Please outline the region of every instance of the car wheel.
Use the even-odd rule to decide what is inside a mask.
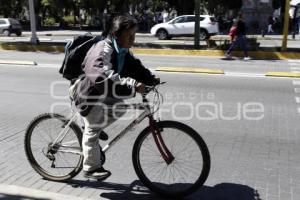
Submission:
[[[17,32],[16,34],[17,36],[21,36],[22,34],[22,32]]]
[[[208,36],[208,34],[206,30],[201,29],[199,35],[199,39],[201,40],[205,40]]]
[[[168,38],[168,34],[166,30],[162,29],[161,29],[157,31],[157,36],[159,40],[166,40]]]
[[[4,36],[10,36],[10,31],[8,30],[4,30],[3,32]]]

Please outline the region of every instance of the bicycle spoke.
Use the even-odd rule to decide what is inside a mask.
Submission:
[[[188,194],[190,191],[195,190],[194,184],[201,185],[200,179],[206,179],[207,175],[202,176],[203,172],[207,173],[208,172],[202,169],[205,167],[203,158],[204,156],[199,141],[194,140],[198,136],[193,133],[177,128],[183,126],[179,123],[173,122],[167,122],[164,124],[170,123],[170,125],[175,127],[162,127],[160,134],[165,147],[160,144],[156,144],[151,132],[149,132],[143,136],[145,138],[138,138],[137,140],[140,147],[138,150],[139,164],[139,169],[143,171],[143,176],[139,176],[143,180],[144,175],[147,178],[148,182],[143,182],[152,189],[168,195],[174,194],[176,197],[182,194]],[[161,145],[164,151],[169,151],[174,158],[169,164],[165,161],[158,149],[157,145]]]
[[[82,161],[81,148],[78,137],[79,134],[82,134],[79,128],[74,129],[72,126],[64,127],[66,120],[57,115],[45,114],[37,117],[36,121],[32,123],[31,127],[26,132],[26,136],[30,142],[30,147],[26,149],[26,153],[34,169],[41,175],[47,179],[56,180],[66,180],[79,173]],[[66,131],[64,135],[61,135],[61,138],[56,138],[64,131]],[[54,144],[54,141],[58,139],[61,140]],[[68,130],[64,129],[68,127]]]

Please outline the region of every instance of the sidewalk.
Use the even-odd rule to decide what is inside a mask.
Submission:
[[[87,32],[91,32],[94,35],[98,35],[102,34],[102,31],[90,31],[82,30],[84,31],[68,30],[54,30],[52,31],[37,31],[37,36],[73,36],[80,35]],[[256,38],[260,40],[280,40],[282,39],[282,35],[270,35],[266,34],[264,37],[260,34],[250,34],[246,36],[250,38]],[[140,36],[149,37],[152,35],[149,33],[141,33],[139,32],[135,35]],[[287,40],[300,40],[300,36],[298,35],[296,35],[295,39],[292,38],[292,35],[289,35]],[[25,31],[24,30],[23,35],[28,36],[32,35],[30,31]],[[214,37],[218,37],[222,38],[223,37],[227,37],[227,35],[221,34],[220,35],[212,36]],[[193,40],[192,36],[191,38],[190,36],[191,40]]]
[[[80,35],[84,33],[89,32],[93,34],[94,35],[101,35],[102,33],[102,31],[90,31],[82,30],[84,31],[67,30],[55,30],[53,31],[38,31],[36,32],[37,36],[73,36]],[[137,33],[138,36],[151,36],[151,34],[149,33]],[[24,31],[22,34],[26,36],[31,36],[31,32],[29,31]]]
[[[24,200],[28,199],[33,200],[33,199],[40,200],[66,200],[70,199],[75,200],[90,200],[86,198],[80,198],[72,196],[59,194],[60,193],[55,193],[51,192],[38,190],[14,185],[0,184],[0,199],[11,200],[24,199]]]
[[[201,45],[200,50],[194,50],[193,37],[175,38],[172,40],[159,40],[147,33],[137,33],[136,42],[133,49],[134,53],[156,55],[175,55],[198,56],[224,56],[224,50],[206,49],[206,43],[202,41],[200,44]],[[30,42],[30,38],[31,32],[23,32],[24,35],[29,37],[25,40],[19,41],[11,40],[0,43],[0,49],[7,50],[30,51],[58,52],[63,53],[66,42],[70,40],[71,37],[85,33],[86,31],[60,30],[56,31],[38,31],[37,33],[38,37],[49,36],[70,36],[70,38],[61,40],[45,38],[40,38],[40,45],[32,45]],[[250,56],[256,59],[300,59],[300,38],[298,34],[294,40],[291,35],[289,35],[288,44],[288,48],[286,52],[281,52],[282,36],[280,35],[266,35],[264,38],[260,35],[248,35],[247,38],[257,38],[257,42],[260,43],[258,50],[248,52]],[[228,37],[227,35],[219,35],[211,37],[223,40]],[[242,56],[242,52],[238,51],[233,52],[233,56]],[[90,32],[95,35],[101,34],[101,32],[94,31]],[[217,40],[216,45],[221,45]]]

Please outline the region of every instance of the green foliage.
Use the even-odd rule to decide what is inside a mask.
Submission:
[[[65,16],[63,17],[63,21],[64,21],[66,25],[74,24],[75,23],[74,20],[74,16],[72,16],[68,15],[70,16]]]
[[[65,22],[69,24],[74,23],[74,16],[79,19],[80,9],[83,9],[85,14],[85,20],[100,17],[107,5],[108,0],[34,0],[36,15],[40,16],[48,24],[53,22],[53,19],[59,23]],[[194,0],[109,0],[110,4],[109,8],[110,8],[109,12],[115,12],[124,13],[128,12],[130,5],[133,5],[133,9],[138,8],[139,13],[149,8],[152,12],[161,11],[164,9],[170,9],[174,7],[178,11],[178,15],[185,14],[190,14],[194,13]],[[242,5],[242,0],[200,0],[202,6],[202,10],[207,10],[211,14],[219,14],[226,13],[230,9],[240,9]],[[0,0],[0,15],[7,17],[15,17],[21,19],[25,17],[25,10],[28,10],[28,0]],[[272,0],[274,8],[281,6],[285,0]]]
[[[47,26],[51,26],[55,25],[56,22],[54,18],[50,17],[46,17],[48,18],[44,19],[44,25]]]
[[[20,19],[24,13],[24,6],[27,6],[28,2],[24,0],[0,0],[0,15],[4,16],[5,17],[11,17]]]

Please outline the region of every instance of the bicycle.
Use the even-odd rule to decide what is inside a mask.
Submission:
[[[105,161],[105,152],[112,146],[123,136],[135,126],[147,118],[149,119],[149,126],[144,129],[138,136],[134,143],[132,154],[132,160],[135,172],[143,184],[152,191],[160,195],[170,197],[181,197],[189,195],[194,192],[203,185],[207,178],[210,170],[210,155],[206,144],[200,135],[192,128],[180,122],[172,121],[163,121],[155,120],[153,115],[159,109],[160,105],[163,101],[162,95],[157,90],[158,86],[148,87],[147,93],[152,92],[154,95],[154,106],[150,105],[147,94],[142,95],[142,103],[130,104],[124,104],[117,109],[126,109],[131,108],[138,109],[143,111],[140,115],[106,145],[102,148],[102,165]],[[75,122],[78,116],[75,114],[69,119],[60,114],[50,113],[45,113],[36,117],[29,125],[25,134],[25,150],[27,158],[34,170],[43,177],[48,180],[55,181],[66,181],[79,174],[82,168],[83,157],[81,148],[82,130]]]

